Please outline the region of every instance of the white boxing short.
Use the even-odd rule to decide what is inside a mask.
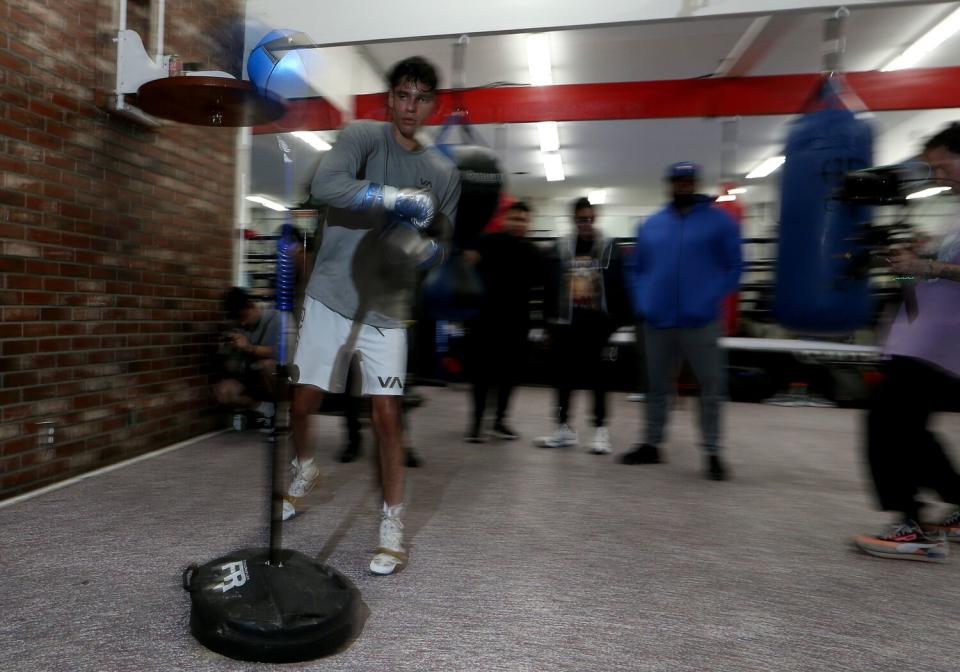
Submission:
[[[308,296],[305,300],[291,378],[294,383],[314,386],[331,393],[346,393],[346,380],[351,361],[356,353],[361,375],[363,395],[400,395],[404,393],[407,358],[406,328],[381,328],[353,321],[332,310],[322,303]]]

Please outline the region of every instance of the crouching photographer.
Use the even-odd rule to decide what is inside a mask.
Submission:
[[[274,376],[277,358],[277,345],[280,333],[280,320],[274,310],[264,306],[258,306],[244,288],[234,287],[227,292],[224,298],[224,308],[234,326],[222,336],[219,353],[221,364],[221,379],[212,387],[217,403],[237,411],[255,412],[257,424],[264,429],[272,427],[274,413],[275,383]]]

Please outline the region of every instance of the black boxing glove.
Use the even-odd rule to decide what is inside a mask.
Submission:
[[[385,254],[389,262],[414,266],[420,270],[427,270],[440,263],[445,255],[443,246],[435,240],[425,235],[420,227],[404,217],[393,214],[380,232],[380,236],[385,248]]]

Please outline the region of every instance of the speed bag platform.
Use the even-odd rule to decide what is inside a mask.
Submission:
[[[358,591],[346,578],[323,564],[296,551],[281,550],[279,566],[269,565],[270,549],[243,549],[201,565],[191,565],[183,573],[183,587],[190,593],[192,602],[190,625],[193,636],[210,650],[235,659],[259,662],[300,662],[331,654],[353,636]]]

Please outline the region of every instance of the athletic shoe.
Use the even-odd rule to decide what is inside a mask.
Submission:
[[[619,461],[623,464],[631,465],[642,464],[657,464],[661,462],[659,450],[657,446],[650,444],[642,443],[644,444],[635,444],[633,450],[622,455]]]
[[[762,403],[770,405],[789,407],[801,406],[804,405],[804,401],[798,395],[791,393],[779,393],[762,401]]]
[[[646,394],[642,393],[633,393],[627,395],[626,399],[630,402],[642,402],[646,401]]]
[[[404,508],[402,504],[389,507],[384,502],[383,509],[383,516],[380,526],[379,544],[375,555],[370,564],[370,571],[378,575],[390,575],[399,567],[406,563],[407,556],[403,549],[402,540],[404,527],[401,518]]]
[[[494,437],[503,440],[515,440],[521,437],[520,435],[502,421],[499,421],[494,424],[492,433]]]
[[[406,448],[405,461],[405,466],[408,468],[417,468],[421,467],[423,463],[421,458],[415,453],[412,447]]]
[[[575,447],[578,441],[576,432],[567,424],[561,424],[552,436],[540,437],[534,442],[536,446],[546,448],[560,448]]]
[[[246,413],[239,412],[234,414],[232,418],[231,425],[234,431],[242,431],[246,430],[247,426],[247,422]]]
[[[606,427],[597,427],[590,448],[590,452],[593,454],[603,455],[611,453],[611,446],[609,437],[609,433]]]
[[[319,469],[315,464],[313,458],[302,464],[298,460],[295,468],[296,472],[293,480],[288,490],[288,495],[293,498],[301,498],[314,488],[319,477]]]
[[[926,534],[943,534],[947,541],[956,542],[960,543],[960,507],[945,519],[937,523],[929,523],[920,525]]]
[[[290,519],[296,515],[295,504],[285,497],[283,501],[282,516],[282,520],[286,521]]]
[[[262,433],[267,434],[271,434],[274,429],[274,416],[270,416],[258,415],[255,419],[254,423],[256,428]]]
[[[722,481],[727,480],[728,474],[725,466],[719,455],[712,454],[707,456],[706,474],[707,478],[717,481]]]
[[[339,462],[344,463],[350,463],[356,460],[360,453],[360,440],[347,442],[349,443],[341,452],[338,458]]]
[[[483,433],[479,425],[475,425],[466,432],[464,436],[464,441],[468,443],[484,443],[487,441],[487,437]]]
[[[878,535],[857,535],[852,540],[860,550],[872,555],[885,558],[933,562],[945,562],[949,554],[949,548],[944,534],[927,533],[911,519],[901,524],[892,525],[886,533]]]

